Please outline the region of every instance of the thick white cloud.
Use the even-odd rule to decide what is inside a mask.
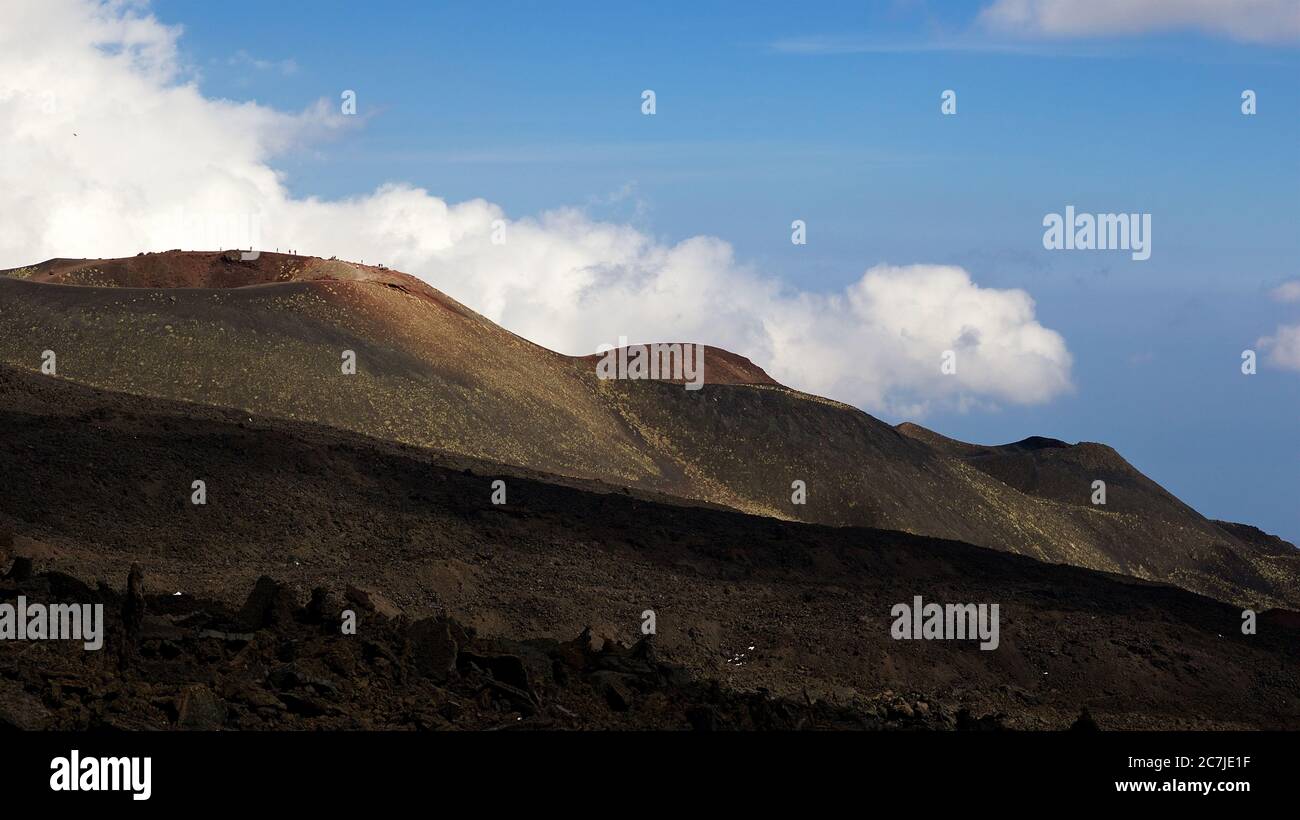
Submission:
[[[982,11],[981,20],[994,27],[1022,34],[1049,36],[1096,36],[1127,35],[1191,29],[1247,42],[1282,42],[1300,40],[1300,3],[1295,0],[996,0]]]
[[[1256,344],[1268,353],[1268,361],[1279,368],[1300,371],[1300,325],[1280,325],[1274,335],[1261,338]],[[1271,291],[1272,299],[1281,302],[1300,302],[1300,280],[1290,280],[1283,283]]]
[[[1271,293],[1273,299],[1280,302],[1295,302],[1300,301],[1300,280],[1292,280],[1283,283],[1274,289]]]
[[[749,356],[785,384],[878,410],[919,414],[935,403],[960,406],[1043,402],[1070,388],[1071,357],[1061,336],[1036,322],[1032,300],[1022,291],[981,288],[960,268],[923,265],[873,267],[845,291],[831,295],[800,292],[735,260],[730,244],[707,236],[666,245],[629,226],[592,221],[581,210],[561,209],[511,222],[499,206],[479,199],[452,205],[415,186],[386,185],[365,196],[331,201],[292,198],[271,163],[276,155],[306,138],[351,122],[323,103],[297,114],[206,97],[177,73],[176,32],[128,4],[97,5],[86,0],[7,0],[0,36],[0,268],[56,256],[120,256],[148,250],[257,246],[385,264],[417,275],[522,336],[567,353],[586,354],[625,335],[633,341],[670,340],[716,344]],[[956,352],[956,373],[939,373],[945,350]],[[506,221],[504,245],[491,241],[497,219]]]
[[[1268,352],[1268,361],[1280,368],[1291,370],[1300,371],[1300,325],[1280,325],[1273,336],[1260,338],[1257,345]]]

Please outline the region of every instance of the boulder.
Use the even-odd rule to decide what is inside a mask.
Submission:
[[[389,619],[395,619],[403,615],[402,610],[380,593],[370,588],[353,586],[349,585],[344,593],[347,601],[355,604],[365,610],[382,616]]]
[[[409,662],[417,673],[439,683],[444,683],[455,673],[459,647],[446,618],[425,618],[413,623],[408,630],[409,644]]]
[[[176,699],[177,723],[180,728],[196,730],[214,730],[222,728],[226,719],[226,706],[206,685],[196,684],[183,689]]]
[[[286,585],[266,576],[261,576],[241,609],[238,618],[239,625],[245,629],[252,630],[287,625],[292,621],[293,613],[297,606],[293,594]]]
[[[133,563],[129,571],[126,590],[122,607],[122,618],[124,627],[128,635],[133,638],[137,637],[140,633],[146,613],[146,607],[143,571],[139,564]]]

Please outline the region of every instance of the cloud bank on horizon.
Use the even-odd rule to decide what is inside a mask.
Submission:
[[[997,0],[981,11],[980,20],[992,28],[1020,35],[1055,37],[1123,36],[1182,30],[1194,30],[1243,42],[1278,43],[1300,40],[1300,3],[1294,0],[1163,0]]]
[[[145,250],[210,249],[251,245],[385,264],[416,275],[518,334],[564,353],[585,354],[617,339],[691,341],[717,345],[750,357],[787,385],[884,412],[918,416],[933,408],[1043,403],[1071,389],[1072,357],[1062,336],[1036,321],[1034,302],[1023,290],[982,288],[961,268],[936,265],[875,265],[841,293],[807,293],[738,261],[728,242],[704,235],[669,244],[628,226],[597,221],[570,207],[510,221],[500,206],[480,199],[451,204],[415,186],[389,183],[365,195],[335,200],[292,197],[271,162],[279,154],[345,124],[333,102],[290,114],[253,104],[206,98],[179,70],[178,28],[165,26],[135,4],[66,0],[18,0],[7,4],[0,53],[0,267],[13,267],[56,256],[119,257]],[[209,226],[231,215],[247,217],[245,235],[213,241]],[[955,351],[956,372],[941,373],[944,352]],[[492,241],[504,221],[505,243]]]
[[[1175,30],[1192,30],[1249,43],[1285,43],[1300,40],[1300,4],[1293,0],[1144,0],[1137,4],[1135,0],[997,0],[980,13],[980,20],[997,29],[1031,36],[1123,36]]]

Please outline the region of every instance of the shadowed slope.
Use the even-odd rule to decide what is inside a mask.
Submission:
[[[1065,729],[1086,706],[1103,728],[1300,728],[1297,613],[1262,612],[1257,636],[1240,634],[1240,609],[1178,589],[895,531],[811,525],[658,501],[592,485],[584,490],[465,459],[325,427],[196,405],[107,392],[0,366],[0,529],[12,533],[12,551],[36,565],[120,590],[133,561],[145,566],[153,621],[148,666],[131,676],[150,685],[121,688],[115,652],[87,652],[64,642],[0,642],[0,684],[17,681],[59,711],[64,727],[106,720],[143,729],[173,725],[158,704],[200,683],[246,728],[353,726],[343,715],[386,724],[427,706],[436,693],[409,692],[406,707],[386,696],[396,679],[419,684],[419,644],[388,643],[367,610],[360,638],[294,630],[281,643],[262,631],[250,645],[204,637],[198,631],[222,610],[206,603],[214,598],[234,613],[262,573],[279,578],[299,605],[315,586],[339,591],[355,584],[368,600],[416,618],[445,612],[488,638],[535,636],[568,639],[588,626],[599,637],[638,640],[645,608],[657,612],[656,652],[731,691],[756,692],[848,704],[888,726],[954,728],[985,715],[993,725],[1037,729]],[[892,607],[919,595],[932,602],[989,602],[1001,606],[999,648],[983,652],[972,642],[891,640]],[[301,720],[299,700],[263,723],[247,708],[279,690],[271,671],[287,662],[316,680],[339,681],[314,719]],[[207,505],[189,504],[190,482],[199,475],[208,481]],[[664,700],[639,688],[628,695],[638,712]],[[605,715],[554,693],[575,719]],[[509,503],[491,504],[490,481],[507,478]],[[545,682],[552,664],[545,659],[532,681]],[[91,600],[86,593],[60,593],[53,598]],[[351,689],[369,678],[375,688]]]

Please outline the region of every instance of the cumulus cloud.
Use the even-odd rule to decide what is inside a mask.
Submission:
[[[1300,40],[1300,3],[1292,0],[1126,0],[996,0],[981,12],[980,19],[992,27],[1021,34],[1059,37],[1131,35],[1178,30],[1194,30],[1248,42],[1283,42]]]
[[[1268,353],[1268,361],[1279,368],[1300,371],[1300,325],[1280,325],[1272,336],[1261,337],[1256,345]],[[1275,301],[1290,303],[1300,301],[1300,280],[1289,280],[1273,289],[1270,294]]]
[[[1271,291],[1271,295],[1274,300],[1281,302],[1295,302],[1300,301],[1300,280],[1292,280],[1283,283]]]
[[[1267,351],[1269,362],[1281,368],[1291,370],[1300,371],[1300,325],[1280,325],[1274,335],[1261,338],[1256,345]]]
[[[564,353],[585,354],[624,335],[633,341],[694,341],[721,346],[749,356],[785,384],[878,411],[918,414],[932,407],[1044,402],[1070,389],[1071,356],[1061,336],[1036,321],[1033,301],[1024,291],[982,288],[961,268],[930,265],[874,266],[844,291],[829,294],[802,292],[737,260],[727,241],[701,236],[667,244],[629,226],[593,220],[580,209],[564,208],[511,220],[500,206],[481,199],[451,204],[414,185],[386,184],[365,195],[335,200],[291,197],[272,162],[280,152],[357,119],[341,117],[333,101],[290,114],[254,104],[207,98],[178,72],[175,28],[165,26],[134,4],[99,4],[83,0],[8,0],[0,49],[0,268],[56,256],[120,256],[150,250],[256,246],[380,263],[415,274],[518,334]],[[954,352],[955,373],[939,372],[945,350]],[[505,243],[492,242],[504,223]]]

